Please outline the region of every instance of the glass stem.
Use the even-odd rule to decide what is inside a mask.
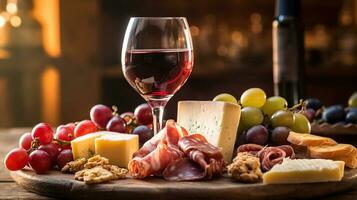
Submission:
[[[154,134],[157,134],[163,127],[163,120],[164,106],[154,106],[156,107],[152,107],[153,119],[153,126]]]

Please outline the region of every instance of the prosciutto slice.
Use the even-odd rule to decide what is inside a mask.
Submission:
[[[171,163],[180,158],[184,157],[184,153],[179,149],[178,144],[179,139],[189,134],[187,132],[183,127],[178,126],[173,120],[168,120],[164,131],[162,131],[161,136],[154,137],[146,143],[143,146],[139,151],[134,154],[134,158],[130,161],[128,165],[128,169],[133,178],[141,179],[151,175],[161,174],[164,169]],[[156,141],[160,138],[159,142]]]
[[[179,140],[178,144],[180,148],[190,159],[196,163],[203,169],[205,173],[205,177],[209,179],[213,177],[221,175],[225,166],[225,163],[220,148],[217,147],[209,143],[205,138],[205,137],[200,134],[193,134],[188,136],[183,137]]]
[[[295,158],[295,154],[293,148],[289,145],[285,145],[274,147],[264,147],[260,145],[252,144],[244,144],[246,145],[242,145],[238,148],[238,152],[247,152],[258,157],[259,157],[263,171],[267,171],[271,169],[274,165],[282,163],[284,158],[290,157],[291,159]]]

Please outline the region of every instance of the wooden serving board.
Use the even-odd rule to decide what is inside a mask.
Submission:
[[[162,179],[153,177],[144,180],[124,179],[113,182],[95,185],[86,185],[82,182],[74,180],[74,175],[70,174],[63,174],[54,170],[44,175],[38,175],[29,169],[25,169],[11,173],[12,178],[21,186],[27,190],[43,195],[56,198],[75,199],[83,199],[90,200],[99,199],[103,200],[110,199],[147,200],[145,199],[166,200],[190,200],[196,199],[211,200],[259,199],[264,199],[303,198],[323,196],[329,194],[346,190],[357,184],[357,169],[352,170],[346,169],[344,179],[340,182],[317,183],[303,184],[294,184],[266,185],[262,183],[252,184],[245,184],[234,182],[229,177],[223,177],[219,179],[209,181],[189,182],[169,182]]]

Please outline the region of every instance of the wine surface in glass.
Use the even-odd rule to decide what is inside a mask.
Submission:
[[[132,86],[146,99],[157,99],[170,98],[185,82],[188,78],[192,70],[193,60],[193,54],[192,50],[184,49],[139,49],[135,50],[126,51],[125,62],[125,67],[124,72],[127,79]]]

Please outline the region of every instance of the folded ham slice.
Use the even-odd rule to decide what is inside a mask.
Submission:
[[[206,177],[209,179],[213,177],[221,175],[225,166],[225,162],[221,153],[221,149],[209,143],[203,135],[199,134],[193,134],[188,136],[183,137],[179,140],[178,144],[180,148],[190,159],[198,164],[205,171]]]
[[[187,132],[183,127],[178,126],[173,120],[168,120],[166,123],[166,127],[161,131],[159,136],[155,135],[153,138],[146,142],[140,150],[134,154],[134,158],[130,161],[128,165],[128,169],[133,178],[141,179],[153,175],[161,174],[164,169],[171,163],[180,158],[184,157],[184,153],[179,149],[178,144],[179,139],[189,134]]]

